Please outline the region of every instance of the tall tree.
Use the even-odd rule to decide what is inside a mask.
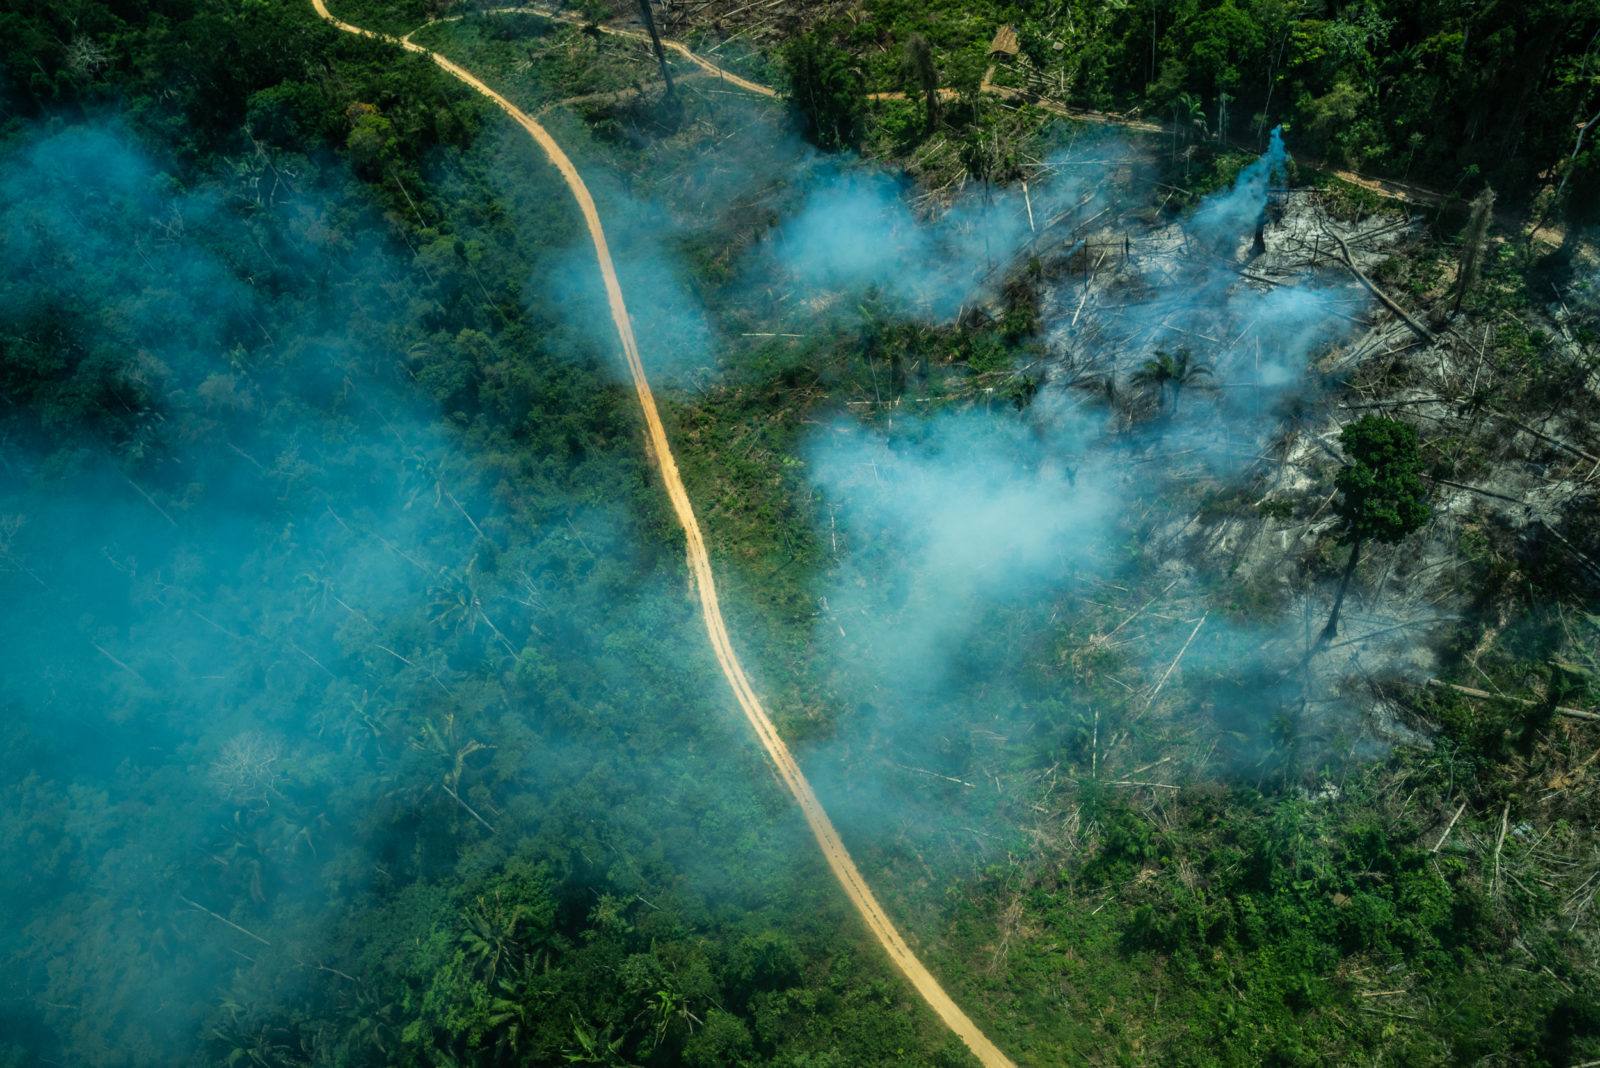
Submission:
[[[938,106],[938,77],[931,49],[926,39],[920,33],[911,33],[903,45],[903,68],[907,76],[915,81],[924,95],[926,112],[925,135],[931,135],[937,122]]]
[[[1187,149],[1196,134],[1204,138],[1207,132],[1203,100],[1194,94],[1184,92],[1177,95],[1173,102],[1174,157],[1176,156],[1178,139],[1180,133],[1186,150],[1185,159],[1185,173],[1188,174],[1190,159]]]
[[[676,93],[661,41],[656,27],[650,0],[638,0],[638,6],[644,23],[651,40],[666,86],[667,97],[672,98]]]
[[[1485,241],[1496,195],[1491,188],[1485,187],[1472,202],[1469,219],[1463,231],[1452,310],[1452,315],[1459,313],[1465,296],[1477,279],[1485,247]]]
[[[1335,483],[1341,497],[1334,507],[1341,520],[1340,540],[1350,545],[1350,554],[1330,616],[1317,644],[1324,645],[1337,633],[1340,610],[1365,542],[1373,540],[1393,545],[1420,528],[1431,518],[1431,508],[1424,500],[1421,457],[1415,428],[1394,420],[1370,414],[1342,429],[1340,441],[1350,462],[1336,474]]]
[[[852,147],[858,142],[866,97],[862,77],[851,56],[813,31],[789,42],[784,52],[791,88],[791,99],[804,123],[806,137],[823,150],[832,151]]]

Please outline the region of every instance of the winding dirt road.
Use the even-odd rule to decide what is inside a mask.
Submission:
[[[544,128],[461,66],[408,40],[374,33],[334,18],[321,0],[311,0],[317,14],[343,31],[388,41],[428,57],[446,71],[493,101],[532,136],[564,178],[580,209],[592,240],[614,322],[644,418],[651,449],[678,519],[686,535],[688,563],[696,582],[704,620],[715,656],[744,714],[802,811],[832,871],[869,928],[894,963],[945,1024],[965,1042],[985,1068],[1016,1068],[958,1007],[910,949],[861,876],[839,836],[754,691],[734,651],[720,609],[705,542],[681,478],[645,374],[630,319],[594,201],[570,159]],[[698,65],[752,91],[772,96],[771,90],[729,75],[691,53],[682,44],[662,42]],[[546,14],[533,8],[517,10]],[[631,37],[626,31],[609,31]]]

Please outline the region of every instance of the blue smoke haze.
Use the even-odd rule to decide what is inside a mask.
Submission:
[[[111,414],[152,432],[121,438],[127,456],[44,460],[30,444],[0,462],[0,586],[13,606],[4,624],[7,799],[47,817],[26,828],[0,820],[0,906],[23,925],[4,946],[16,972],[6,993],[60,1006],[44,1018],[115,1064],[185,1047],[236,969],[239,992],[335,945],[323,918],[388,887],[382,870],[424,849],[395,826],[472,822],[436,790],[393,791],[446,767],[417,725],[498,746],[472,755],[462,797],[506,828],[505,836],[460,847],[485,869],[557,816],[650,842],[656,872],[679,872],[700,902],[714,901],[727,856],[771,867],[772,901],[734,901],[736,908],[782,910],[783,886],[816,859],[728,701],[678,574],[641,576],[638,520],[605,499],[606,486],[568,497],[542,484],[534,529],[499,505],[495,484],[539,476],[472,453],[411,390],[407,337],[379,328],[415,295],[414,270],[319,207],[296,207],[279,241],[243,225],[220,191],[184,192],[114,127],[70,129],[0,159],[0,294],[12,308],[78,310],[71,325],[147,391],[145,408]],[[871,428],[840,418],[816,432],[802,453],[813,489],[836,519],[841,555],[820,593],[813,657],[836,692],[872,696],[838,716],[836,735],[799,753],[850,840],[881,861],[978,856],[943,796],[882,763],[964,777],[999,752],[983,735],[1068,737],[1082,698],[1061,691],[1060,606],[1123,573],[1137,513],[1161,487],[1161,470],[1135,464],[1170,449],[1226,474],[1278,432],[1279,404],[1308,390],[1308,360],[1343,330],[1344,287],[1247,287],[1227,264],[1211,262],[1172,285],[1130,326],[1096,294],[1079,329],[1057,308],[1046,324],[1052,367],[1073,359],[1125,382],[1155,348],[1190,345],[1220,383],[1257,382],[1258,390],[1186,390],[1180,415],[1129,429],[1109,425],[1105,409],[1050,390],[1015,420],[968,409]],[[720,256],[743,299],[770,288],[799,304],[874,287],[903,313],[942,321],[987,295],[1024,247],[1075,208],[1086,219],[1108,204],[1109,169],[1062,167],[1029,190],[968,188],[936,216],[916,210],[900,178],[817,158],[791,145],[688,176],[712,212],[772,184],[774,225]],[[592,175],[650,374],[663,385],[716,369],[720,342],[681,249],[695,225]],[[617,344],[581,230],[564,253],[528,270],[527,288],[559,293],[560,314],[543,323],[609,358]],[[1177,226],[1208,249],[1248,241],[1287,155],[1276,131],[1269,152]],[[1186,672],[1276,678],[1246,653],[1286,639],[1284,628],[1212,629],[1186,657]],[[300,932],[251,968],[179,894],[251,926]],[[328,299],[287,322],[260,296],[317,278]],[[667,700],[683,700],[682,734],[634,733],[628,725]],[[1159,631],[1128,654],[1138,667],[1163,662],[1176,651]],[[729,827],[709,798],[753,793],[746,822]],[[471,771],[493,766],[522,793],[473,792]],[[122,468],[186,489],[149,499]],[[508,678],[535,695],[530,709],[506,708]],[[666,750],[689,753],[693,775],[668,775]],[[1262,724],[1244,717],[1228,727],[1248,741]],[[452,666],[478,682],[451,692]]]
[[[798,815],[783,802],[743,725],[723,712],[727,697],[678,574],[652,574],[638,519],[600,480],[562,494],[536,463],[510,468],[451,431],[416,386],[407,354],[417,337],[395,329],[425,280],[387,247],[359,236],[379,214],[345,188],[315,189],[274,216],[243,208],[222,190],[183,191],[114,124],[43,135],[0,158],[0,298],[18,336],[5,338],[8,361],[86,350],[50,419],[0,452],[0,592],[4,592],[0,848],[0,910],[11,920],[0,939],[0,1035],[31,1050],[112,1065],[187,1062],[219,1019],[250,1032],[257,1001],[346,999],[351,991],[316,966],[346,964],[384,931],[361,918],[405,879],[439,877],[437,856],[463,855],[461,871],[490,870],[516,848],[565,863],[555,825],[632,852],[696,923],[724,902],[755,916],[776,909],[816,865]],[[436,784],[471,740],[491,745],[463,758],[459,797],[500,827],[492,837]],[[705,838],[690,829],[696,813],[713,812],[727,833]],[[635,733],[639,709],[651,709],[671,729]],[[139,386],[108,393],[96,385],[107,368]],[[197,908],[209,909],[273,943],[264,947]],[[750,877],[729,888],[729,850]]]
[[[969,183],[947,207],[928,218],[914,211],[909,199],[910,187],[902,178],[847,162],[819,166],[798,209],[782,223],[773,246],[746,270],[752,272],[781,272],[797,290],[818,294],[874,288],[909,314],[937,321],[946,319],[981,297],[985,288],[997,288],[1005,266],[1037,232],[1073,206],[1084,208],[1097,200],[1110,168],[1064,168],[1073,153],[1063,152],[1047,161],[1056,176],[1023,192],[1020,187],[981,188]]]
[[[1139,518],[1158,504],[1177,455],[1182,467],[1233,480],[1282,432],[1284,406],[1315,391],[1310,365],[1318,353],[1347,334],[1366,297],[1344,283],[1267,286],[1246,282],[1211,250],[1247,247],[1287,159],[1277,131],[1267,153],[1187,217],[1169,224],[1203,249],[1199,261],[1138,255],[1125,271],[1150,271],[1157,293],[1135,323],[1102,288],[1081,304],[1079,284],[1070,278],[1059,298],[1047,297],[1046,336],[1085,372],[1114,377],[1126,397],[1131,375],[1157,350],[1186,348],[1213,373],[1185,390],[1179,415],[1156,415],[1152,391],[1143,422],[1127,427],[1076,391],[1047,387],[1020,420],[1003,419],[974,409],[922,417],[896,413],[890,431],[842,421],[814,433],[806,454],[808,475],[839,532],[839,557],[813,637],[841,677],[837,689],[873,691],[871,707],[841,714],[836,736],[807,755],[806,766],[845,827],[883,853],[879,861],[917,870],[940,856],[982,855],[983,839],[952,831],[947,806],[972,795],[930,782],[917,768],[966,780],[983,780],[985,763],[1003,758],[984,738],[1089,734],[1082,696],[1037,683],[1039,658],[1060,672],[1055,625],[1099,584],[1122,582],[1128,545],[1171,556],[1176,578],[1205,568],[1176,541],[1161,550]],[[866,177],[812,195],[806,211],[788,224],[787,266],[822,285],[876,285],[903,295],[942,291],[947,299],[973,298],[935,250],[948,237],[948,223],[913,221],[892,181]],[[1272,749],[1266,722],[1276,708],[1304,696],[1282,669],[1302,648],[1300,619],[1245,628],[1217,618],[1185,653],[1181,676],[1195,680],[1194,699],[1209,702],[1220,734],[1213,760],[1221,767],[1249,769]],[[1157,626],[1150,620],[1122,637],[1150,634],[1120,654],[1133,669],[1159,674],[1182,646],[1194,621]],[[1306,728],[1333,735],[1353,728],[1330,704]],[[886,768],[879,779],[854,774],[871,753]],[[1174,597],[1192,606],[1199,591],[1192,579]],[[990,249],[1003,262],[1022,245]],[[1160,271],[1176,269],[1184,284],[1167,283]],[[989,628],[1002,622],[1016,631],[1002,638]],[[922,249],[917,258],[899,259],[899,249]]]
[[[1231,188],[1225,193],[1214,194],[1199,206],[1188,221],[1191,231],[1210,247],[1234,246],[1252,234],[1265,213],[1269,189],[1282,185],[1289,156],[1281,135],[1281,126],[1271,130],[1269,146],[1263,155],[1241,170]]]

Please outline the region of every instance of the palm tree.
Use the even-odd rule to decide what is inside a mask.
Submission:
[[[578,1065],[623,1066],[630,1064],[623,1057],[621,1052],[627,1037],[626,1033],[615,1037],[615,1024],[609,1021],[603,1029],[594,1028],[574,1016],[570,1016],[573,1024],[573,1036],[578,1048],[563,1048],[563,1054],[569,1063]]]
[[[521,911],[520,904],[508,911],[497,893],[492,904],[480,896],[477,909],[466,914],[465,929],[457,940],[475,975],[488,985],[493,986],[497,975],[503,967],[515,968],[523,952],[516,933]]]
[[[1208,365],[1192,363],[1189,349],[1180,349],[1176,355],[1159,350],[1131,378],[1132,383],[1139,386],[1153,385],[1158,388],[1163,407],[1166,396],[1170,393],[1171,405],[1169,416],[1177,415],[1181,390],[1199,377],[1212,375]]]
[[[1198,96],[1188,93],[1179,93],[1173,103],[1174,127],[1174,156],[1176,152],[1178,133],[1182,133],[1185,146],[1189,145],[1196,132],[1203,137],[1208,132],[1203,101]],[[1188,154],[1186,153],[1186,176],[1188,173]]]

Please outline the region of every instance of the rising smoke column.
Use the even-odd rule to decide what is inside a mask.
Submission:
[[[1266,215],[1270,193],[1281,186],[1286,177],[1289,158],[1280,127],[1273,127],[1266,152],[1242,169],[1229,190],[1209,196],[1188,219],[1188,229],[1210,246],[1232,246],[1245,232],[1258,235]]]

